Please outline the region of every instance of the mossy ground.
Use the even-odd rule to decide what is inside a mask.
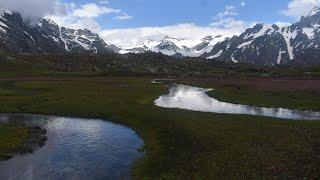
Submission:
[[[167,90],[163,85],[150,83],[151,79],[147,78],[107,78],[103,79],[54,80],[28,80],[12,82],[0,82],[0,88],[4,93],[0,93],[0,113],[31,113],[86,117],[91,118],[102,118],[132,127],[145,140],[146,155],[137,162],[133,168],[133,177],[137,179],[223,179],[300,178],[304,177],[311,178],[316,178],[320,176],[320,121],[301,121],[279,120],[271,118],[240,115],[230,115],[196,112],[181,110],[160,108],[153,105],[153,101],[160,95],[166,94]],[[311,105],[304,102],[306,98],[315,98],[314,103],[318,103],[318,94],[309,93],[298,95],[295,101],[290,102],[288,94],[289,91],[280,91],[279,97],[269,101],[259,96],[268,96],[268,94],[257,94],[255,103],[267,104],[276,106],[304,108]],[[233,94],[229,92],[222,96],[237,99],[242,102],[241,98],[245,100],[245,95]],[[2,137],[8,136],[10,131],[2,131]],[[317,106],[311,108],[319,110]],[[301,103],[305,106],[296,105]]]
[[[17,127],[6,124],[4,124],[0,123],[0,160],[2,160],[7,159],[11,157],[13,152],[16,152],[23,148],[24,144],[27,139],[28,135],[28,131],[26,128],[22,127]]]

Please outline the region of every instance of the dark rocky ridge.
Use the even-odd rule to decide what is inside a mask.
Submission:
[[[77,30],[60,27],[55,23],[48,19],[42,19],[35,25],[30,25],[24,21],[20,14],[2,10],[0,16],[0,49],[6,51],[25,53],[91,53],[100,54],[113,52],[119,50],[116,46],[105,43],[104,40],[99,37],[99,35],[94,33],[89,30]]]

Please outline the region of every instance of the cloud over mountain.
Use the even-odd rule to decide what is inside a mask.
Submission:
[[[306,16],[314,7],[319,6],[320,6],[320,0],[291,0],[288,4],[287,9],[283,10],[282,13],[283,14],[287,16],[292,17],[296,19],[300,18],[302,16]]]
[[[133,28],[119,29],[105,30],[100,33],[103,39],[110,43],[120,46],[125,47],[132,47],[137,46],[142,44],[149,39],[154,40],[160,40],[167,36],[183,39],[189,40],[194,43],[197,43],[199,40],[208,35],[214,35],[212,36],[220,35],[231,36],[239,33],[245,29],[245,26],[231,26],[226,29],[222,28],[218,28],[211,26],[199,26],[195,24],[191,23],[185,23],[183,24],[179,24],[170,26],[158,27],[149,27]]]
[[[100,34],[104,40],[117,46],[129,48],[138,46],[149,40],[155,41],[159,41],[167,36],[185,40],[191,46],[196,44],[200,42],[200,40],[206,36],[210,35],[214,36],[221,35],[226,37],[236,35],[246,29],[251,23],[236,19],[236,16],[238,16],[238,6],[226,5],[223,10],[213,17],[211,24],[201,26],[194,23],[181,23],[167,26],[157,27],[149,27],[129,28],[105,30],[101,31]]]
[[[0,7],[3,9],[7,9],[13,11],[18,12],[25,18],[37,18],[42,17],[53,14],[65,14],[66,12],[64,5],[57,0],[1,0],[0,3]]]

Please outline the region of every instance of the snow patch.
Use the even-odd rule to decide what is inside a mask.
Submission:
[[[232,54],[231,59],[233,63],[238,63],[238,59],[237,61],[234,57],[234,54]]]
[[[245,39],[247,39],[251,38],[255,39],[264,35],[270,30],[272,26],[270,25],[266,25],[264,24],[260,30],[258,32],[250,34],[251,35],[247,35],[243,38]]]
[[[231,48],[231,43],[230,41],[227,45],[226,50],[229,50],[230,46]]]
[[[0,26],[10,29],[7,25],[0,21]]]
[[[198,39],[197,41],[193,40],[184,39],[172,38],[167,37],[166,39],[172,42],[178,47],[181,49],[185,48],[183,47],[191,48],[195,46],[201,42]]]
[[[47,36],[48,35],[42,34],[41,35],[46,38],[51,38]]]
[[[308,36],[308,39],[313,39],[315,34],[314,31],[314,29],[312,28],[304,28],[302,29],[304,34]]]
[[[265,34],[269,29],[270,31],[271,26],[269,25],[263,25],[263,27],[260,31],[255,34],[253,38],[255,39],[261,36],[265,35]]]
[[[223,52],[223,50],[220,50],[220,51],[215,54],[215,55],[207,57],[206,59],[213,59],[221,56]]]
[[[282,51],[280,48],[277,60],[277,64],[280,64],[282,59],[282,54],[286,53],[286,51]]]
[[[158,54],[160,51],[163,55],[164,54],[168,56],[172,56],[178,53],[179,52],[177,52],[173,50],[168,50],[164,49],[166,50],[155,50]]]
[[[55,42],[59,43],[60,41],[58,40],[60,39],[54,36],[49,35],[49,37],[51,37]]]
[[[63,38],[62,31],[61,29],[63,28],[59,27],[59,32],[60,38],[63,42],[65,47],[65,50],[70,51],[67,44],[66,40]]]
[[[301,42],[297,43],[295,46],[295,48],[298,48],[300,45],[301,44],[303,43]]]
[[[291,44],[291,40],[296,38],[297,35],[297,31],[295,29],[292,33],[289,28],[287,29],[282,33],[285,40],[287,46],[287,50],[291,61],[292,60],[294,59],[294,55],[293,51],[294,49],[292,45]]]
[[[34,38],[27,32],[25,31],[23,32],[27,35],[28,35],[31,40],[35,42]]]
[[[75,42],[84,48],[84,49],[89,51],[90,50],[91,50],[90,46],[78,40],[78,38],[73,39],[74,41]]]
[[[2,16],[4,16],[6,14],[13,15],[12,11],[5,9],[1,9],[0,7],[1,15]]]
[[[6,29],[5,29],[1,27],[0,28],[0,32],[5,33],[7,33]]]
[[[4,28],[8,28],[9,30],[9,27],[5,24],[0,21],[0,32],[5,33],[7,33],[7,30]]]
[[[320,8],[316,7],[317,8],[312,9],[308,15],[308,16],[312,16],[318,14],[320,12]]]
[[[36,25],[39,27],[43,27],[43,26],[42,22],[40,22]]]
[[[216,36],[210,39],[203,38],[202,43],[208,43],[208,45],[207,46],[200,50],[195,50],[196,48],[196,46],[195,46],[191,48],[187,51],[186,56],[195,57],[197,57],[205,53],[209,53],[213,50],[214,46],[220,42],[224,41],[224,40],[228,37],[224,36],[218,35],[220,36]],[[199,43],[197,46],[200,45]],[[211,35],[210,37],[212,37]]]
[[[237,48],[240,49],[251,44],[253,41],[252,39],[251,41],[245,42],[239,45]]]

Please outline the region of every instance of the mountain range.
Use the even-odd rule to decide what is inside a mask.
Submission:
[[[270,65],[289,64],[296,62],[307,64],[315,64],[320,63],[320,8],[314,8],[308,15],[301,17],[300,21],[291,25],[285,26],[262,24],[257,24],[253,27],[247,29],[239,35],[230,37],[222,36],[207,36],[202,39],[196,44],[187,40],[166,36],[161,41],[148,40],[141,45],[129,48],[119,47],[105,42],[99,35],[88,30],[76,30],[58,26],[57,24],[49,19],[41,19],[37,24],[31,25],[23,19],[19,13],[2,10],[0,16],[0,50],[24,53],[80,53],[101,54],[113,52],[122,54],[131,53],[144,53],[149,51],[177,57],[200,57],[206,59],[211,59],[238,63],[240,62],[261,65]]]
[[[96,34],[88,30],[78,30],[70,29],[58,26],[57,24],[49,19],[42,19],[36,24],[31,24],[23,20],[23,19],[19,13],[2,10],[0,14],[0,49],[8,51],[26,53],[95,53],[101,54],[119,50],[114,45],[108,44]]]

